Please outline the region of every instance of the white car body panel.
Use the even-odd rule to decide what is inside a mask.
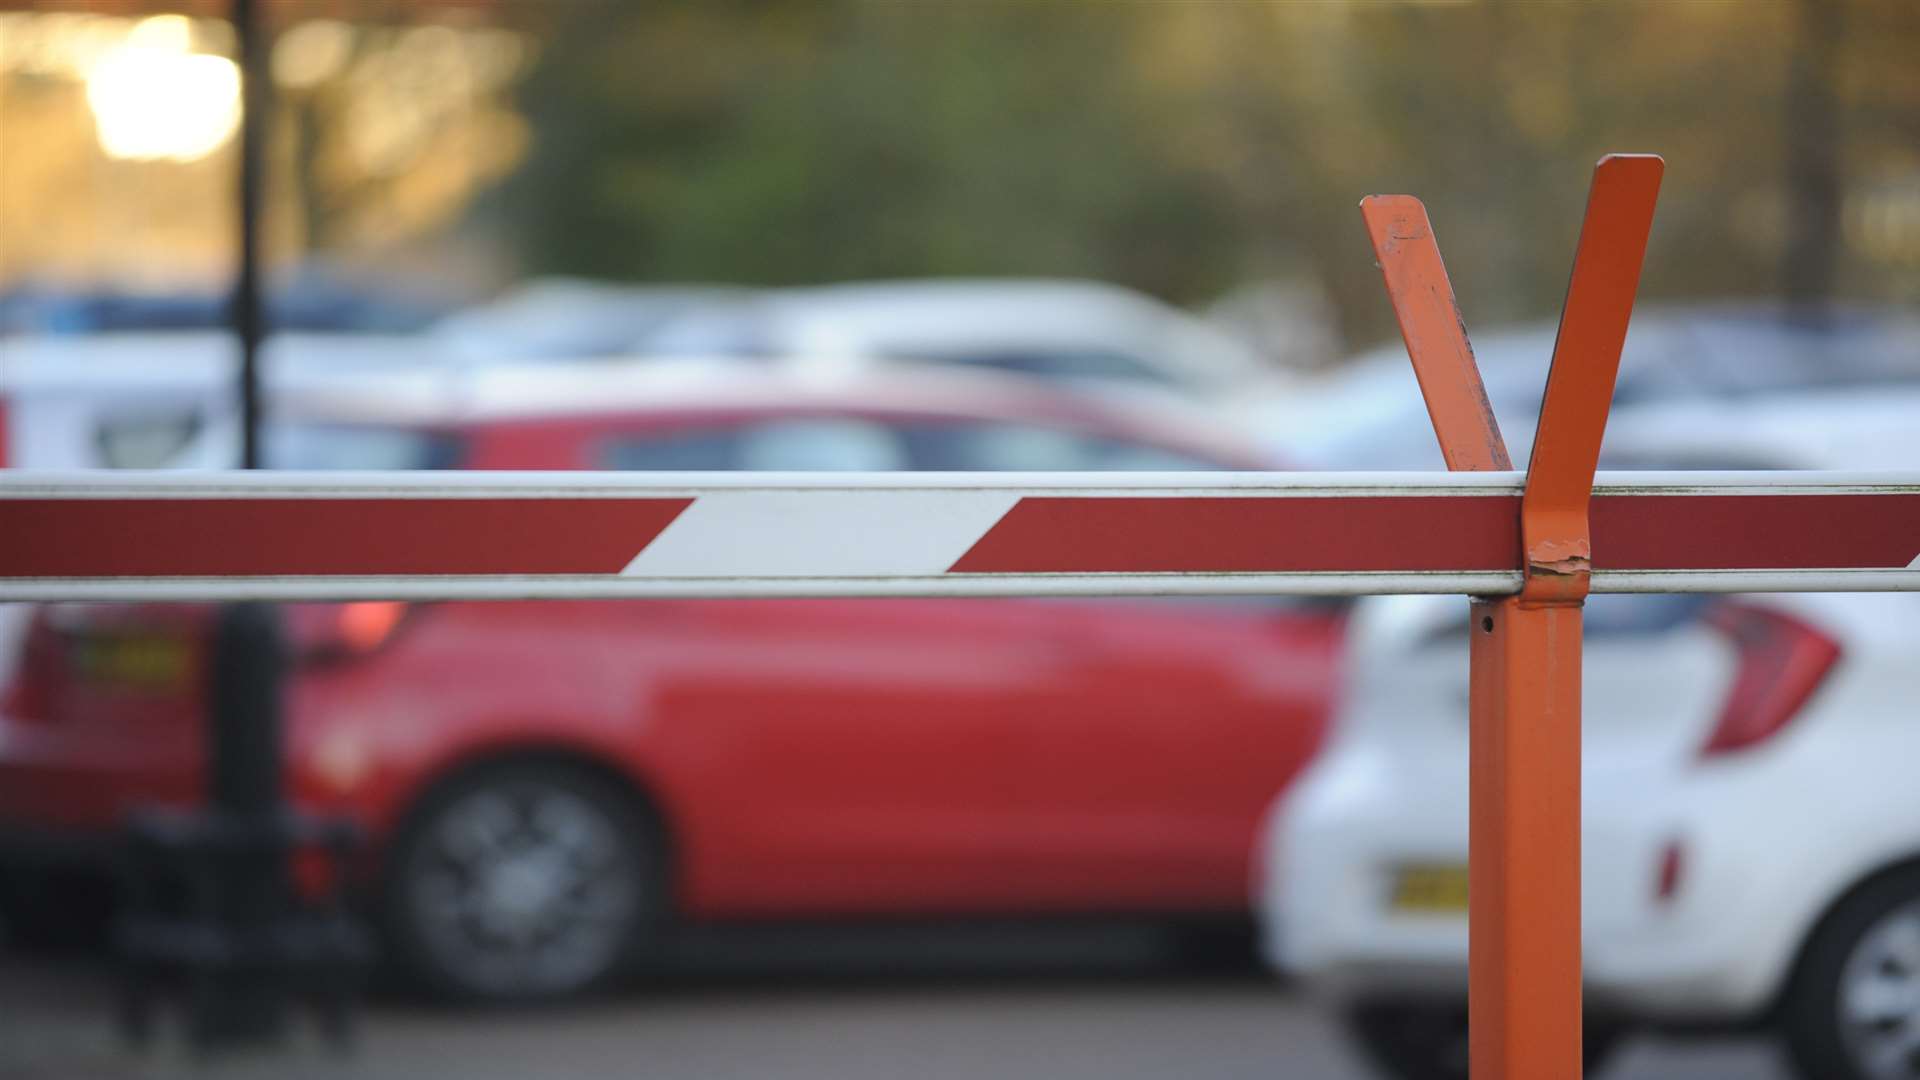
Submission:
[[[1762,1011],[1784,985],[1802,944],[1827,908],[1870,874],[1920,854],[1919,699],[1920,597],[1905,595],[1765,597],[1839,641],[1843,658],[1803,710],[1775,737],[1750,748],[1703,760],[1698,753],[1735,671],[1735,651],[1723,636],[1695,621],[1664,634],[1623,637],[1594,633],[1587,641],[1583,786],[1583,926],[1585,973],[1592,1002],[1638,1017],[1680,1023],[1738,1021]],[[1274,809],[1266,829],[1258,901],[1271,963],[1333,996],[1464,994],[1467,951],[1465,915],[1400,914],[1389,910],[1390,874],[1399,863],[1465,864],[1467,842],[1466,641],[1462,598],[1392,598],[1364,602],[1356,618],[1350,692],[1327,750]],[[1685,852],[1678,889],[1670,901],[1656,898],[1662,852],[1673,841]]]

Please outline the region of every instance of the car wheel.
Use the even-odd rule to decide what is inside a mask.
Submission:
[[[1395,1080],[1466,1080],[1469,1075],[1468,1013],[1464,1004],[1427,1001],[1364,1001],[1348,1006],[1342,1016],[1343,1026],[1363,1056],[1378,1072]],[[1620,1040],[1620,1030],[1588,1022],[1583,1037],[1583,1063],[1586,1076],[1597,1077]]]
[[[1784,1000],[1781,1019],[1790,1052],[1803,1076],[1841,1080],[1888,1080],[1920,1077],[1920,868],[1883,878],[1843,901],[1814,933]]]
[[[489,767],[460,777],[431,794],[403,828],[391,856],[384,915],[391,944],[408,971],[437,993],[471,1000],[534,1002],[574,995],[604,982],[651,932],[665,903],[657,832],[625,793],[588,771],[530,762]]]

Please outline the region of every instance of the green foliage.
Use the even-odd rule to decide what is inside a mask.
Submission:
[[[671,5],[624,12],[604,8],[570,28],[527,93],[541,140],[524,186],[551,214],[531,223],[536,256],[545,266],[621,276],[785,283],[895,275],[1024,273],[1109,277],[1165,294],[1195,296],[1224,285],[1230,273],[1220,254],[1233,249],[1230,208],[1217,181],[1168,161],[1126,60],[1137,16],[1084,6],[960,5],[722,9]]]
[[[1653,298],[1775,292],[1787,224],[1788,62],[1802,35],[1794,4],[1426,4],[998,2],[649,2],[568,5],[523,96],[538,141],[506,201],[534,269],[635,278],[791,283],[896,275],[1045,274],[1097,276],[1191,302],[1247,276],[1304,273],[1328,286],[1350,334],[1363,342],[1391,331],[1353,205],[1366,192],[1413,191],[1427,200],[1472,324],[1546,315],[1558,308],[1591,161],[1609,149],[1664,152],[1670,169],[1646,285]],[[1837,121],[1847,125],[1836,170],[1859,161],[1853,184],[1915,183],[1911,139],[1920,113],[1903,62],[1920,42],[1920,18],[1896,0],[1848,3]],[[1842,289],[1897,298],[1914,280],[1851,260],[1842,270]]]

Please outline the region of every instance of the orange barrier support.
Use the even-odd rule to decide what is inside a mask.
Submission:
[[[1645,155],[1611,155],[1597,164],[1523,493],[1519,531],[1526,582],[1519,597],[1473,601],[1470,694],[1470,1067],[1481,1080],[1571,1080],[1582,1075],[1580,919],[1580,716],[1582,609],[1592,567],[1587,506],[1663,169],[1661,158]],[[1497,470],[1511,468],[1422,205],[1407,195],[1363,200],[1364,217],[1449,469]]]
[[[1453,289],[1448,278],[1425,207],[1418,198],[1405,195],[1376,195],[1362,199],[1360,206],[1383,278],[1449,471],[1508,471],[1512,464],[1482,382]]]

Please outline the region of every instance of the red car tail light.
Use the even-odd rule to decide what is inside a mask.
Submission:
[[[1836,641],[1799,619],[1777,611],[1731,603],[1716,610],[1708,622],[1729,637],[1739,651],[1738,670],[1712,733],[1701,747],[1702,758],[1748,749],[1769,739],[1786,727],[1801,711],[1841,658],[1842,650]]]
[[[410,608],[405,602],[363,601],[329,605],[296,605],[288,608],[288,625],[294,649],[299,660],[309,663],[337,663],[370,655],[389,643],[400,629]]]

